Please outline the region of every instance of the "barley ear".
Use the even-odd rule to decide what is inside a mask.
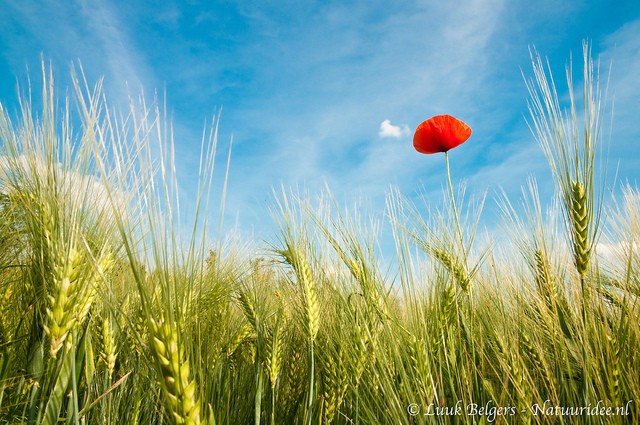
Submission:
[[[285,260],[293,269],[299,284],[302,291],[302,297],[305,319],[304,325],[307,336],[310,342],[315,341],[319,328],[319,308],[316,291],[316,285],[307,261],[303,253],[299,250],[292,246],[288,246],[286,250],[279,251],[281,255]]]
[[[335,352],[326,353],[326,355],[320,357],[323,364],[324,374],[324,409],[325,423],[332,424],[336,414],[342,404],[345,395],[348,389],[348,382],[347,363],[344,350],[339,346]]]
[[[534,261],[535,281],[538,290],[545,302],[547,308],[554,309],[557,303],[557,296],[558,292],[555,278],[546,254],[541,250],[539,249],[534,252]]]
[[[431,250],[433,257],[440,261],[451,274],[454,278],[462,292],[466,293],[469,291],[470,277],[464,265],[457,259],[443,249],[435,248]]]
[[[270,381],[272,391],[275,389],[280,373],[282,362],[282,355],[284,339],[284,331],[282,323],[282,316],[280,315],[269,335],[266,346],[266,354],[265,365]]]
[[[587,198],[583,184],[577,181],[572,183],[571,192],[571,209],[570,213],[573,233],[573,248],[577,270],[581,276],[585,276],[589,264],[591,253],[591,247],[589,239],[589,214]]]
[[[239,302],[245,317],[255,332],[258,333],[260,332],[260,324],[259,320],[258,315],[255,308],[254,299],[250,298],[248,294],[245,290],[239,290],[238,297]]]
[[[157,322],[153,319],[149,319],[150,334],[152,335],[152,342],[153,352],[162,375],[161,383],[165,397],[167,407],[170,414],[176,424],[196,425],[201,423],[200,418],[200,403],[196,396],[196,382],[190,378],[189,363],[185,355],[184,349],[179,340],[175,324],[162,320]]]
[[[366,330],[360,325],[356,324],[354,331],[352,333],[352,337],[354,341],[353,345],[352,358],[350,364],[351,374],[350,372],[352,386],[357,389],[359,386],[361,378],[367,365],[370,342],[369,336]]]
[[[70,249],[67,255],[64,254],[55,261],[53,273],[53,295],[49,296],[49,306],[46,310],[47,320],[44,329],[50,341],[50,355],[54,358],[62,347],[70,332],[77,322],[78,317],[74,314],[76,297],[79,290],[80,269],[82,265],[82,257],[78,251],[74,249]]]
[[[608,351],[610,363],[610,372],[608,382],[608,388],[610,397],[612,401],[618,401],[620,394],[620,364],[619,360],[620,352],[620,345],[615,334],[607,335],[607,337],[610,347]]]
[[[101,333],[102,345],[100,355],[101,360],[107,368],[109,378],[113,377],[117,355],[117,349],[114,330],[111,324],[111,320],[109,316],[103,318],[100,329]]]
[[[409,353],[411,362],[411,366],[415,377],[415,385],[419,387],[418,390],[422,401],[429,402],[432,400],[434,395],[433,393],[432,386],[427,382],[431,380],[431,374],[429,364],[429,351],[426,342],[421,338],[419,339],[412,335],[409,344]]]

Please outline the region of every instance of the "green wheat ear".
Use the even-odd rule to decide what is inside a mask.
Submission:
[[[101,338],[101,350],[99,354],[100,359],[107,368],[109,379],[113,376],[118,353],[117,352],[116,335],[114,331],[113,326],[111,323],[111,318],[109,316],[102,318],[102,321],[99,325],[99,330]]]
[[[571,192],[571,209],[570,214],[573,227],[573,247],[577,270],[581,276],[585,275],[589,264],[591,253],[591,249],[589,241],[589,212],[586,194],[584,186],[580,182],[576,181],[572,183]]]
[[[541,250],[539,249],[534,252],[535,270],[535,280],[537,288],[544,300],[548,308],[553,309],[556,305],[558,291],[555,278],[546,254]]]
[[[286,325],[283,316],[282,310],[279,310],[277,318],[272,328],[268,330],[267,337],[265,363],[265,367],[267,371],[271,386],[272,392],[276,388],[282,367],[284,351]]]
[[[71,249],[68,254],[61,253],[55,261],[53,276],[53,294],[49,296],[49,305],[46,310],[47,321],[44,327],[45,332],[50,340],[50,356],[55,357],[74,326],[78,323],[78,318],[74,313],[74,307],[80,298],[79,293],[81,289],[80,274],[80,269],[82,265],[83,259],[79,251],[75,249]]]
[[[620,345],[615,334],[605,336],[608,340],[610,348],[608,351],[610,363],[610,367],[608,383],[608,389],[611,400],[618,400],[620,395],[620,363],[619,359],[620,353]]]
[[[326,423],[332,423],[342,404],[345,396],[349,387],[348,360],[345,352],[342,347],[337,347],[333,352],[320,356],[323,365],[324,385],[324,389],[323,393],[324,399],[324,414]]]
[[[304,253],[290,246],[285,250],[280,251],[280,254],[284,259],[292,268],[301,287],[302,291],[302,297],[304,308],[305,320],[304,327],[309,341],[314,342],[319,331],[320,319],[319,307],[317,298],[315,281]]]
[[[185,354],[185,350],[178,337],[175,322],[149,320],[149,330],[152,336],[152,346],[154,354],[162,375],[161,383],[165,397],[167,407],[171,416],[175,423],[180,424],[196,425],[201,423],[200,416],[200,404],[196,392],[196,382],[190,376],[189,362]]]
[[[436,248],[431,250],[433,256],[443,264],[447,270],[451,273],[458,284],[460,289],[463,293],[467,293],[469,291],[470,277],[466,270],[466,268],[463,263],[444,250],[442,249]]]

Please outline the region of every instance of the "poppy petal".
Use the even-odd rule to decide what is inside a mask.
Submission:
[[[433,154],[441,152],[445,152],[458,146],[468,140],[472,132],[471,128],[464,122],[450,115],[437,115],[421,123],[417,128],[414,135],[413,143],[416,150],[421,153],[428,154]]]

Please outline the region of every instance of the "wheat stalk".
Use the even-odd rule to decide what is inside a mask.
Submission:
[[[314,402],[315,374],[315,364],[314,345],[319,328],[319,307],[317,299],[315,281],[311,273],[307,260],[302,252],[295,248],[291,240],[289,240],[286,249],[280,251],[280,254],[289,265],[293,268],[299,285],[301,289],[304,314],[304,326],[309,347],[309,371],[306,418],[306,424],[310,425],[312,418],[312,410]]]
[[[109,379],[112,378],[118,353],[117,352],[117,348],[113,326],[112,326],[110,317],[103,317],[100,328],[101,340],[102,344],[100,354],[99,353],[100,358],[106,367],[108,372]]]
[[[282,364],[283,348],[285,331],[281,320],[278,320],[268,336],[266,347],[265,365],[270,381],[272,391],[274,391],[276,387],[280,373]]]
[[[620,394],[620,373],[621,375],[619,356],[620,358],[620,345],[615,334],[607,334],[606,338],[609,343],[608,358],[608,370],[610,370],[608,382],[608,388],[611,401],[618,401]]]
[[[190,376],[190,370],[189,363],[185,355],[184,349],[178,337],[175,323],[161,320],[159,321],[149,318],[149,329],[154,356],[162,376],[161,384],[165,397],[167,407],[171,417],[176,424],[195,425],[201,423],[200,416],[200,404],[196,394],[196,382]]]
[[[420,398],[423,402],[429,403],[434,397],[432,386],[427,382],[432,380],[429,364],[429,350],[427,349],[426,342],[421,338],[416,338],[415,336],[411,336],[409,347],[409,353],[412,367],[414,374],[415,383],[418,387]]]
[[[353,351],[351,363],[351,378],[352,386],[357,390],[360,384],[361,378],[367,365],[368,355],[369,355],[370,341],[369,334],[360,323],[355,323],[354,330],[352,333],[353,343]]]
[[[590,260],[591,254],[590,228],[590,219],[593,215],[589,212],[591,203],[587,201],[587,194],[582,183],[574,181],[571,188],[570,213],[573,233],[572,231],[572,246],[577,270],[583,279],[586,274]]]
[[[227,357],[231,358],[236,352],[239,347],[246,341],[250,340],[255,337],[255,331],[252,326],[248,325],[245,322],[236,335],[227,348]]]
[[[286,361],[284,370],[285,370],[281,385],[280,398],[283,411],[293,413],[299,405],[301,396],[304,390],[305,365],[304,358],[304,352],[296,343],[286,344],[290,347],[288,351],[288,356],[285,357]]]
[[[278,318],[272,329],[269,333],[265,350],[265,366],[271,385],[271,425],[275,425],[276,403],[276,387],[278,383],[282,362],[284,338],[284,329],[282,315],[282,310],[280,310],[278,314]]]
[[[81,285],[80,278],[81,269],[83,261],[82,255],[76,249],[71,248],[67,254],[60,253],[54,266],[53,273],[53,282],[52,287],[53,294],[49,296],[49,305],[46,310],[47,321],[43,328],[50,341],[50,354],[53,358],[63,346],[65,339],[68,337],[69,333],[76,324],[79,317],[74,312],[79,289]]]
[[[260,336],[261,328],[261,323],[259,320],[258,314],[255,307],[256,302],[254,298],[249,298],[249,296],[245,290],[238,290],[238,300],[240,303],[243,312],[247,320],[252,328],[254,332]]]
[[[319,308],[316,291],[316,285],[306,258],[304,254],[290,243],[285,250],[279,252],[286,262],[291,266],[295,273],[296,278],[301,290],[304,315],[304,326],[308,340],[312,343],[314,342],[318,333],[320,320]]]
[[[469,292],[470,277],[464,264],[443,249],[439,248],[432,248],[430,251],[434,258],[440,261],[451,274],[454,278],[462,292],[465,293]]]
[[[539,249],[534,251],[534,266],[536,287],[544,300],[547,307],[551,310],[555,309],[557,301],[558,291],[555,278],[546,254],[541,250]]]
[[[324,389],[323,393],[324,401],[324,409],[325,423],[332,424],[338,410],[342,404],[344,397],[348,389],[349,382],[348,375],[347,362],[344,351],[340,346],[335,351],[320,357],[323,364],[323,377]]]
[[[589,365],[588,344],[589,327],[587,309],[590,303],[587,275],[592,250],[598,240],[601,206],[601,200],[595,198],[595,156],[601,133],[601,120],[600,111],[602,107],[598,76],[595,72],[589,44],[583,43],[584,68],[583,79],[583,115],[579,121],[573,86],[572,67],[567,68],[567,82],[569,93],[569,110],[562,109],[552,77],[548,77],[540,57],[532,58],[535,77],[535,81],[527,84],[531,98],[530,109],[533,126],[532,131],[542,147],[551,168],[558,192],[562,199],[565,212],[565,223],[576,269],[580,277],[582,313],[582,380],[584,404],[589,401],[591,381]]]

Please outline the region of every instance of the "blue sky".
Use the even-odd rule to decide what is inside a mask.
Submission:
[[[528,49],[532,46],[549,59],[560,81],[571,52],[579,71],[582,40],[592,40],[594,55],[601,58],[604,77],[613,62],[609,89],[616,101],[609,157],[610,177],[636,182],[639,176],[640,56],[640,3],[635,0],[606,1],[504,0],[438,1],[234,1],[16,1],[0,0],[0,101],[6,105],[16,104],[16,80],[24,85],[28,72],[37,79],[41,53],[54,67],[63,94],[72,61],[81,61],[90,82],[104,76],[107,95],[113,105],[126,106],[127,93],[166,91],[168,108],[174,122],[179,172],[184,193],[193,194],[203,122],[221,109],[220,148],[234,140],[226,210],[227,225],[237,222],[242,234],[268,239],[275,229],[269,211],[274,186],[297,187],[315,197],[327,183],[340,203],[359,200],[377,215],[383,212],[386,193],[394,185],[411,198],[421,193],[435,204],[439,203],[445,178],[443,155],[422,156],[413,150],[411,139],[416,125],[432,115],[448,113],[465,120],[473,129],[472,139],[450,153],[454,182],[466,182],[472,194],[488,193],[487,220],[490,224],[495,194],[502,188],[515,200],[529,175],[536,175],[544,194],[552,189],[547,163],[526,126],[527,93],[522,74],[532,76]],[[225,160],[223,151],[217,165],[222,170]]]

